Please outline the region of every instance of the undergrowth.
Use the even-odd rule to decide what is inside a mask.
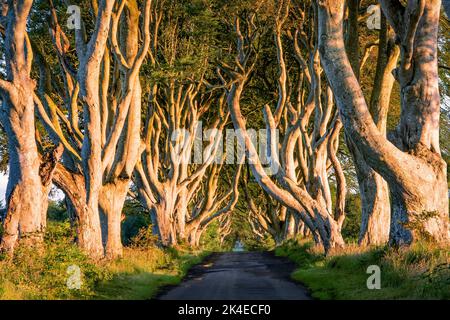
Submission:
[[[3,257],[0,263],[0,299],[149,299],[155,295],[160,286],[178,283],[192,264],[199,263],[206,252],[194,251],[181,247],[174,249],[163,249],[156,246],[150,236],[146,235],[145,230],[138,234],[130,246],[124,248],[123,257],[114,261],[94,262],[81,252],[73,240],[74,236],[68,222],[49,222],[45,238],[44,246],[40,248],[17,248],[13,257]],[[71,285],[74,268],[80,271],[80,287]]]
[[[277,248],[275,254],[288,257],[297,263],[299,267],[292,275],[293,279],[302,282],[310,289],[313,297],[319,299],[450,299],[450,262],[449,247],[423,242],[419,242],[409,247],[396,248],[384,247],[374,247],[364,248],[350,244],[346,248],[337,250],[326,256],[308,241],[296,241],[292,240]],[[380,266],[381,284],[381,289],[368,289],[367,280],[371,273],[367,273],[367,268],[372,265]]]

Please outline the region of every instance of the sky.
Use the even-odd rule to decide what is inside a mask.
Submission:
[[[8,176],[2,173],[0,175],[0,202],[3,206],[5,203],[5,198],[6,188],[7,184]]]
[[[2,207],[5,205],[5,196],[8,179],[8,175],[6,174],[0,173],[0,203]],[[61,190],[56,190],[56,192],[52,192],[52,194],[50,198],[53,200],[59,200],[63,199],[64,196]]]

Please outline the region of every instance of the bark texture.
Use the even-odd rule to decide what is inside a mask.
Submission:
[[[354,162],[360,193],[362,206],[359,244],[366,245],[380,245],[388,242],[390,225],[390,209],[389,190],[386,181],[373,170],[366,162],[363,155],[356,146],[349,135],[345,135],[346,142]],[[389,43],[388,28],[384,15],[382,15],[381,27],[378,44],[378,58],[375,77],[370,102],[370,113],[381,133],[386,135],[387,114],[389,107],[391,90],[394,82],[392,71],[396,65],[398,57],[398,49],[393,43]],[[355,76],[359,79],[360,72],[370,52],[366,50],[365,55],[360,63],[359,54],[359,37],[358,33],[359,1],[348,1],[348,17],[346,35],[346,51]]]
[[[351,136],[356,146],[364,156],[368,164],[386,180],[390,188],[392,203],[390,242],[397,245],[408,244],[423,237],[441,241],[448,241],[448,205],[446,165],[440,154],[438,137],[439,129],[439,100],[437,66],[437,35],[440,1],[415,2],[409,1],[407,7],[403,7],[399,1],[381,1],[383,11],[396,32],[397,38],[401,45],[401,65],[394,73],[401,86],[402,112],[396,135],[396,146],[386,139],[373,121],[356,77],[353,72],[344,47],[342,22],[344,10],[344,1],[319,1],[319,28],[320,50],[323,66],[335,94],[337,103],[346,133]]]
[[[1,241],[0,250],[12,253],[18,240],[26,245],[34,245],[38,246],[42,243],[46,225],[47,198],[50,189],[53,170],[61,155],[62,149],[46,150],[43,160],[39,154],[35,136],[36,129],[34,118],[35,105],[33,99],[33,95],[36,84],[30,77],[33,55],[26,28],[27,21],[33,1],[27,1],[9,1],[4,3],[2,21],[5,32],[4,43],[5,47],[6,79],[0,79],[0,93],[2,102],[0,119],[8,137],[9,167],[9,175],[6,196],[6,203],[7,211],[4,223],[4,233]]]

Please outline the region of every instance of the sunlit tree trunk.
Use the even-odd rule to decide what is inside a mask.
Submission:
[[[387,243],[389,237],[390,215],[390,205],[388,185],[384,179],[373,170],[366,162],[363,155],[355,145],[350,136],[346,134],[346,140],[348,148],[352,156],[358,181],[362,205],[360,234],[359,237],[359,243],[365,245]],[[372,91],[370,112],[381,132],[386,135],[387,112],[389,108],[391,89],[392,91],[393,79],[391,73],[396,63],[398,54],[394,54],[395,48],[390,48],[388,53],[388,28],[386,20],[382,14],[381,27],[378,48],[378,59],[377,68]],[[359,78],[361,67],[359,53],[359,33],[358,35],[359,0],[348,1],[348,18],[346,34],[346,49],[349,60],[356,77]],[[388,58],[391,60],[388,66]]]
[[[103,165],[107,170],[100,193],[99,205],[101,210],[107,218],[106,258],[112,259],[122,256],[121,226],[122,216],[122,209],[129,189],[134,168],[142,150],[140,147],[141,109],[142,92],[139,74],[141,59],[145,56],[150,44],[149,26],[150,22],[150,10],[151,0],[147,0],[143,5],[144,16],[143,31],[144,44],[139,48],[139,19],[140,13],[137,0],[128,1],[122,15],[118,12],[113,18],[113,25],[111,37],[114,42],[117,36],[120,43],[120,49],[116,48],[114,52],[116,58],[121,55],[123,60],[120,65],[120,75],[122,99],[119,103],[119,107],[128,108],[128,112],[118,113],[116,123],[123,121],[123,127],[120,133],[120,138],[115,142],[116,148],[108,159],[112,163]],[[114,131],[121,127],[113,125],[110,130],[110,137],[114,136]],[[107,143],[105,147],[111,150],[114,145]],[[120,24],[119,29],[117,32],[117,24]]]
[[[229,217],[237,204],[239,197],[239,191],[238,186],[242,168],[242,164],[238,164],[233,179],[230,183],[231,187],[229,191],[222,195],[219,194],[218,186],[222,165],[213,165],[205,185],[205,193],[204,197],[199,198],[200,203],[194,206],[196,208],[192,213],[190,218],[186,224],[186,233],[190,242],[196,246],[198,246],[202,234],[212,222],[218,219],[219,221],[219,232],[228,232],[229,226],[230,225],[221,223]]]
[[[193,83],[176,85],[176,81],[170,80],[170,84],[165,88],[154,87],[144,129],[143,142],[145,149],[135,169],[134,178],[140,199],[155,219],[153,223],[162,244],[166,246],[174,245],[180,240],[188,240],[191,231],[188,225],[188,206],[199,191],[207,170],[212,165],[220,146],[222,131],[228,117],[222,113],[223,100],[220,104],[220,110],[211,127],[213,132],[209,138],[209,144],[204,151],[203,163],[194,165],[189,161],[196,137],[197,128],[200,115],[207,110],[211,101],[200,92],[203,86]],[[205,106],[199,103],[206,100]],[[162,96],[158,100],[158,95]]]
[[[61,75],[64,80],[64,88],[40,87],[40,98],[37,102],[40,119],[46,128],[51,139],[64,145],[65,149],[65,158],[61,164],[68,173],[64,175],[65,181],[56,181],[71,200],[77,212],[78,220],[78,240],[81,248],[93,258],[101,258],[104,254],[103,242],[105,241],[107,257],[112,258],[120,256],[122,252],[120,233],[123,206],[128,190],[135,164],[142,150],[140,143],[141,102],[142,95],[139,79],[140,67],[147,56],[150,43],[151,0],[147,0],[142,3],[142,31],[140,35],[140,8],[136,1],[125,1],[115,6],[115,0],[104,0],[92,3],[92,10],[97,12],[94,30],[88,42],[81,29],[75,29],[76,52],[79,62],[77,73],[67,57],[71,44],[58,22],[57,11],[51,0],[51,27],[50,31],[61,69]],[[102,235],[100,223],[99,208],[106,217],[109,234]],[[45,72],[45,59],[41,59],[40,68],[42,77],[51,79],[51,72]],[[57,89],[57,93],[63,102],[67,112],[51,99]],[[75,200],[72,190],[85,194]],[[79,119],[79,102],[83,105],[82,119]],[[71,188],[80,183],[84,185]],[[84,130],[78,127],[80,122]]]
[[[81,173],[75,173],[70,171],[62,165],[57,165],[53,179],[54,184],[61,189],[69,200],[70,203],[75,216],[76,239],[77,243],[82,250],[89,254],[94,258],[99,258],[103,257],[103,253],[102,238],[99,219],[97,220],[95,215],[87,205],[84,177]]]
[[[51,184],[51,179],[55,165],[61,155],[62,150],[56,150],[44,156],[45,163],[41,161],[35,138],[36,131],[34,115],[34,95],[35,83],[30,77],[33,55],[26,29],[27,20],[33,1],[27,0],[25,1],[12,1],[4,2],[2,10],[5,32],[4,47],[6,67],[6,80],[0,79],[1,111],[1,121],[8,137],[9,167],[9,175],[6,196],[6,203],[7,211],[4,223],[4,232],[1,242],[1,250],[12,253],[18,240],[26,245],[38,245],[42,244],[46,223],[47,199]]]
[[[389,234],[391,214],[391,209],[389,195],[389,190],[387,182],[375,171],[371,169],[361,156],[356,161],[361,164],[357,170],[360,187],[362,202],[362,213],[361,230],[359,240],[359,244],[385,244],[389,239]],[[394,40],[390,35],[385,17],[382,15],[381,22],[381,26],[378,49],[378,59],[376,73],[370,101],[370,111],[375,123],[382,134],[386,135],[387,116],[389,108],[391,92],[394,84],[394,79],[392,72],[396,66],[399,54],[399,48],[394,44]]]
[[[401,66],[395,70],[396,78],[401,84],[402,111],[397,131],[395,146],[383,136],[372,119],[359,84],[353,72],[345,50],[343,38],[342,20],[344,8],[344,1],[319,1],[319,28],[320,50],[323,66],[334,92],[346,133],[351,136],[356,146],[365,157],[367,163],[383,177],[389,185],[392,202],[390,240],[392,244],[408,244],[420,238],[424,237],[440,241],[448,241],[448,197],[446,171],[446,165],[440,154],[439,145],[439,117],[440,107],[437,68],[437,34],[439,19],[440,1],[415,2],[410,0],[406,8],[398,1],[380,1],[388,20],[393,27],[401,44]]]

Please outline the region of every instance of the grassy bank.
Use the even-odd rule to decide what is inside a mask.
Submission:
[[[176,249],[165,250],[152,246],[141,246],[137,245],[125,248],[123,258],[115,261],[94,263],[82,253],[73,242],[73,235],[68,222],[50,223],[46,236],[44,249],[39,250],[18,248],[14,258],[0,260],[0,299],[149,299],[155,295],[160,286],[178,283],[182,278],[190,266],[200,262],[207,253],[188,250],[181,247]],[[78,290],[68,283],[76,274],[79,267],[81,277],[81,286]]]
[[[418,243],[409,248],[394,249],[385,247],[371,248],[360,248],[355,245],[350,245],[346,248],[330,254],[326,257],[309,242],[301,241],[291,241],[276,249],[276,255],[288,257],[297,263],[299,267],[292,275],[293,279],[302,282],[310,289],[313,297],[319,299],[450,299],[450,256],[448,247],[441,247],[425,243]],[[369,265],[376,265],[380,267],[381,273],[381,289],[368,290],[367,285],[367,280],[370,275],[366,272]]]

